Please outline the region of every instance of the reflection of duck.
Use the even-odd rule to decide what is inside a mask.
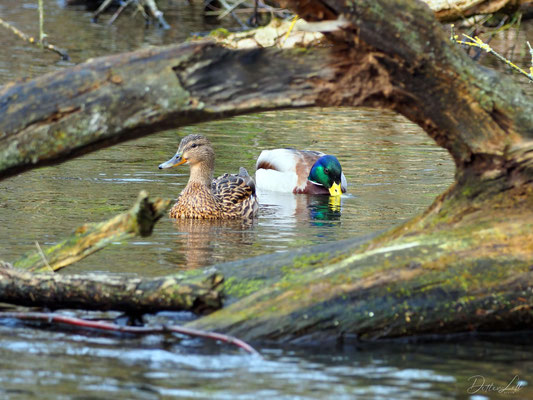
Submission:
[[[313,194],[329,194],[334,197],[346,192],[347,182],[337,157],[314,151],[287,149],[262,150],[256,164],[256,180],[258,189],[285,192]]]
[[[231,261],[241,257],[241,253],[234,250],[238,248],[242,250],[255,242],[254,220],[233,219],[229,220],[211,220],[177,219],[173,224],[179,234],[175,237],[178,245],[176,252],[168,252],[169,261],[182,270],[200,268],[220,262]]]
[[[286,193],[271,191],[262,191],[258,189],[258,196],[261,201],[262,211],[261,215],[267,219],[262,223],[272,223],[295,227],[298,224],[304,223],[305,224],[310,223],[314,225],[329,221],[336,221],[340,220],[341,214],[341,196],[324,196],[320,195],[296,196],[291,193]]]
[[[309,206],[310,218],[317,223],[320,221],[336,221],[340,219],[341,213],[341,202],[338,196],[326,198],[323,196],[313,196],[314,198],[309,202]]]
[[[215,154],[210,142],[207,138],[201,135],[188,135],[181,140],[177,153],[168,161],[159,165],[159,169],[168,168],[186,163],[190,165],[190,176],[187,185],[181,193],[177,202],[170,211],[170,218],[215,219],[250,218],[256,217],[258,210],[258,205],[255,193],[255,183],[245,169],[241,167],[238,175],[225,174],[213,180]]]

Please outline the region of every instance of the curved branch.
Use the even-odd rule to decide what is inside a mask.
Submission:
[[[78,318],[49,313],[31,312],[0,312],[0,319],[15,319],[23,321],[41,321],[49,323],[53,323],[64,324],[86,328],[117,332],[124,333],[139,334],[176,333],[193,337],[219,341],[233,345],[242,349],[251,354],[260,356],[259,352],[247,343],[235,337],[214,332],[201,331],[174,325],[140,327],[134,326],[124,326],[106,322],[85,320]]]

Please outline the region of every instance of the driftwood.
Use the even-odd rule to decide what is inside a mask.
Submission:
[[[251,266],[233,282],[231,268],[225,268],[228,289],[235,303],[194,322],[189,326],[240,334],[245,339],[318,340],[353,337],[376,338],[473,330],[512,330],[532,327],[533,283],[533,104],[508,78],[475,64],[456,46],[451,43],[427,6],[415,1],[389,0],[358,1],[356,7],[343,0],[286,1],[286,5],[309,22],[322,22],[329,44],[326,48],[302,50],[257,49],[236,51],[205,42],[151,49],[95,60],[73,68],[0,89],[0,176],[6,177],[32,167],[54,163],[99,148],[164,129],[251,112],[292,107],[321,106],[363,106],[393,109],[420,125],[439,144],[448,150],[456,163],[456,183],[436,200],[425,213],[397,228],[362,243],[352,243],[346,252],[336,246],[279,263],[274,278],[268,277],[269,261],[244,261],[238,264]]]
[[[66,275],[48,273],[35,274],[13,268],[0,268],[0,302],[26,306],[46,307],[50,309],[66,308],[92,310],[112,310],[128,312],[135,315],[163,310],[184,310],[200,313],[210,312],[221,307],[221,283],[223,279],[220,275],[215,273],[208,276],[189,280],[176,276],[153,278],[128,277],[123,275],[101,274]]]
[[[50,271],[55,271],[80,260],[113,242],[127,239],[137,235],[142,237],[150,235],[154,225],[164,214],[170,204],[170,200],[155,199],[153,202],[149,200],[147,192],[142,191],[136,202],[128,212],[119,215],[105,222],[86,224],[76,229],[72,236],[60,243],[46,249],[39,249],[20,258],[13,263],[14,267],[35,272]]]

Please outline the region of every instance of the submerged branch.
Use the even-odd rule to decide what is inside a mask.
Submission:
[[[230,344],[242,349],[251,354],[260,356],[259,352],[247,343],[235,337],[218,333],[191,329],[175,325],[152,326],[146,327],[124,326],[107,322],[86,320],[78,318],[64,316],[59,314],[35,312],[0,312],[0,319],[15,319],[23,321],[40,321],[48,323],[64,324],[86,328],[117,332],[135,334],[155,334],[174,333],[193,337],[219,341]]]
[[[136,235],[147,236],[151,234],[154,224],[162,217],[170,204],[170,200],[157,199],[150,201],[146,192],[142,190],[136,202],[128,212],[121,214],[103,222],[87,224],[77,228],[73,236],[43,251],[37,243],[37,251],[25,255],[12,264],[16,268],[37,272],[58,270],[82,259],[113,242],[124,240]]]
[[[33,45],[41,46],[48,50],[52,51],[60,55],[62,59],[66,61],[70,59],[68,53],[64,50],[54,45],[50,44],[43,40],[42,40],[44,36],[41,37],[41,40],[37,40],[32,36],[28,35],[17,28],[13,26],[1,18],[0,19],[0,25],[9,30],[17,36],[23,40]]]

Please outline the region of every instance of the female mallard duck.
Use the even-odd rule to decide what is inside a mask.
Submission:
[[[254,218],[258,211],[258,204],[255,192],[255,183],[246,170],[241,167],[238,175],[225,174],[213,180],[215,155],[211,144],[207,138],[201,135],[188,135],[181,140],[177,153],[168,161],[159,165],[159,169],[169,168],[187,163],[190,167],[190,175],[188,183],[181,193],[176,204],[170,209],[170,218],[215,219]]]
[[[256,183],[258,189],[285,192],[313,194],[328,194],[332,196],[339,196],[346,191],[347,183],[340,164],[336,157],[316,151],[289,149],[283,149],[263,150],[257,160],[256,167]]]

